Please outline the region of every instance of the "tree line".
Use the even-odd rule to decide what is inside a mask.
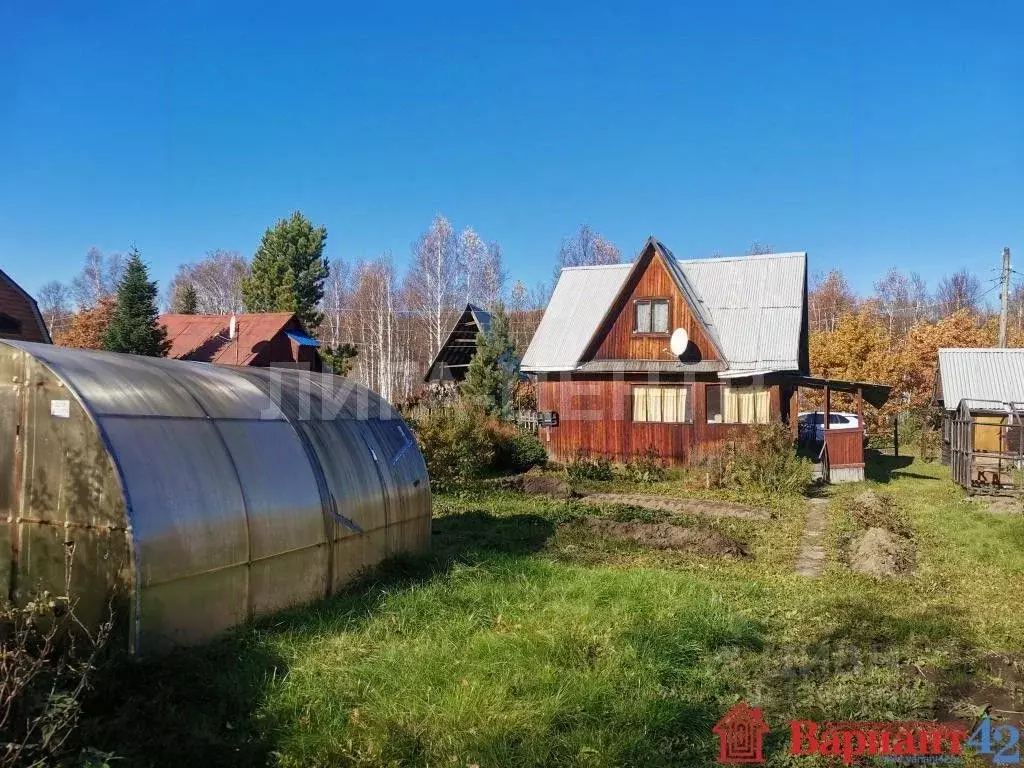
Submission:
[[[323,355],[336,371],[347,373],[395,403],[416,393],[428,366],[466,302],[491,310],[501,307],[508,316],[509,334],[518,353],[522,354],[532,337],[561,267],[622,262],[621,251],[587,225],[562,241],[555,253],[554,279],[528,287],[521,280],[510,284],[499,242],[483,238],[471,225],[458,229],[439,213],[411,245],[407,269],[400,270],[390,252],[369,260],[326,259],[324,253],[328,231],[297,212],[267,228],[251,259],[235,251],[213,250],[197,261],[179,264],[160,301],[165,312],[226,315],[244,312],[296,312],[309,332],[321,342]],[[67,282],[51,281],[40,288],[37,300],[56,343],[87,348],[109,348],[105,334],[119,306],[118,293],[134,258],[145,269],[137,250],[128,256],[89,250],[81,271]],[[139,318],[155,313],[155,309],[142,311]]]
[[[932,292],[919,274],[891,269],[874,284],[871,295],[857,296],[839,269],[813,278],[808,299],[811,368],[816,376],[887,384],[893,387],[892,397],[880,413],[869,415],[878,429],[899,411],[912,411],[924,419],[934,398],[938,348],[944,347],[993,347],[998,343],[999,315],[993,307],[998,304],[1000,285],[998,278],[985,280],[965,269],[941,278]],[[1017,281],[1008,294],[1008,346],[1024,347],[1024,283]]]
[[[394,403],[406,400],[418,391],[425,371],[465,303],[506,311],[511,342],[520,356],[528,345],[563,267],[622,262],[622,251],[588,226],[583,226],[557,246],[552,277],[529,288],[521,280],[510,284],[500,243],[484,238],[469,225],[459,229],[439,214],[410,246],[408,266],[402,271],[390,252],[369,260],[325,259],[327,231],[296,211],[267,229],[251,259],[232,251],[214,250],[198,261],[180,264],[161,298],[165,311],[224,315],[242,312],[294,311],[321,343],[325,359],[338,371],[347,373]],[[895,389],[885,414],[907,407],[924,408],[931,400],[939,346],[993,346],[999,322],[993,309],[1000,285],[963,270],[940,279],[932,291],[920,274],[891,269],[875,283],[871,294],[858,297],[839,269],[812,278],[808,306],[812,371],[817,375],[890,384]],[[166,347],[155,323],[157,296],[138,251],[106,255],[95,249],[88,251],[81,271],[66,283],[51,282],[42,287],[37,300],[57,344],[162,354]],[[1009,297],[1009,343],[1024,346],[1024,286],[1018,283]],[[143,330],[121,331],[121,341],[115,341],[109,330],[117,317],[117,327],[151,328],[154,340],[146,342]],[[118,300],[119,288],[130,275],[129,294],[140,298]],[[755,242],[748,253],[771,253],[771,247]],[[152,294],[152,306],[142,294]]]

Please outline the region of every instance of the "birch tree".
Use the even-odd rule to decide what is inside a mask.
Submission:
[[[936,300],[937,308],[940,317],[948,317],[962,310],[967,310],[973,313],[979,311],[982,293],[981,280],[964,268],[950,276],[944,277],[939,281],[936,293]]]
[[[113,296],[123,275],[125,267],[125,259],[122,254],[116,253],[107,255],[95,247],[88,251],[83,268],[78,275],[74,277],[71,283],[71,296],[79,310],[97,306],[101,300]]]
[[[66,325],[70,317],[71,307],[70,291],[67,285],[58,281],[49,281],[41,287],[37,295],[37,300],[40,312],[52,337],[60,333]]]
[[[814,276],[808,298],[809,319],[812,331],[834,331],[840,318],[855,309],[857,302],[856,296],[850,288],[841,271],[834,269],[824,276],[818,275]]]
[[[204,314],[229,315],[243,311],[242,284],[249,274],[249,265],[245,258],[236,251],[216,250],[207,253],[201,261],[179,265],[169,287],[168,305],[180,304],[180,294],[188,284],[196,291],[197,313]]]
[[[444,340],[458,303],[465,295],[465,282],[464,267],[460,260],[458,243],[451,224],[444,216],[439,214],[434,219],[430,227],[419,237],[413,248],[413,262],[410,274],[413,290],[411,298],[415,309],[424,318],[430,333],[430,358],[436,354]]]
[[[501,301],[505,281],[507,277],[503,268],[501,246],[496,242],[485,243],[473,228],[467,226],[459,235],[458,247],[459,257],[459,266],[464,270],[466,292],[465,301],[489,310],[493,308]]]
[[[320,339],[333,349],[351,338],[350,315],[347,311],[347,306],[351,298],[352,290],[352,271],[350,265],[340,258],[328,262],[329,273],[324,285],[324,293],[320,307],[323,317]]]
[[[356,266],[351,311],[356,317],[355,328],[359,353],[355,377],[390,402],[396,402],[396,398],[405,394],[402,379],[405,375],[407,352],[403,345],[399,327],[394,266],[389,255]]]
[[[564,238],[557,254],[553,280],[557,281],[562,269],[568,267],[613,264],[622,263],[622,253],[616,246],[591,229],[588,225],[583,225],[572,237]]]

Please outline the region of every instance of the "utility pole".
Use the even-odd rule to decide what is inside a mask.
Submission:
[[[1011,265],[1010,258],[1010,248],[1004,247],[1002,254],[1003,258],[1001,288],[1001,302],[999,336],[999,347],[1007,347],[1007,333],[1009,301]]]

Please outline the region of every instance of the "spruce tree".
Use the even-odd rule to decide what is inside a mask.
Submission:
[[[248,312],[295,312],[308,331],[316,333],[323,316],[317,309],[323,297],[323,285],[330,271],[323,255],[327,234],[325,226],[314,227],[313,223],[297,211],[289,218],[280,220],[265,232],[252,262],[250,275],[243,283],[242,289],[245,306]]]
[[[490,328],[487,333],[478,333],[476,339],[476,351],[467,369],[466,377],[461,386],[462,397],[470,403],[480,406],[489,415],[504,417],[507,413],[512,389],[518,377],[519,365],[509,327],[508,316],[500,303],[491,314]]]
[[[198,294],[193,284],[189,283],[182,288],[177,300],[176,312],[180,314],[186,314],[193,315],[198,313]]]
[[[158,324],[159,313],[156,305],[157,283],[149,280],[148,271],[137,249],[133,247],[123,276],[118,285],[115,309],[103,336],[103,345],[105,350],[155,357],[164,357],[170,345],[166,339],[166,329]]]

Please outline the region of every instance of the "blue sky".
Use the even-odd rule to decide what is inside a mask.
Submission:
[[[368,258],[388,250],[404,265],[412,242],[437,211],[502,243],[511,275],[529,284],[548,277],[560,239],[586,221],[632,256],[652,232],[682,257],[743,252],[755,239],[781,250],[809,250],[814,271],[840,267],[861,291],[891,266],[920,271],[933,283],[940,275],[968,266],[987,279],[1008,244],[1024,266],[1024,61],[1019,46],[1024,13],[1021,3],[621,3],[465,4],[231,3],[230,2],[4,3],[0,7],[0,265],[32,291],[47,280],[71,278],[91,245],[112,252],[137,242],[157,278],[166,282],[176,265],[219,247],[251,254],[266,226],[297,208],[329,228],[329,257]]]

